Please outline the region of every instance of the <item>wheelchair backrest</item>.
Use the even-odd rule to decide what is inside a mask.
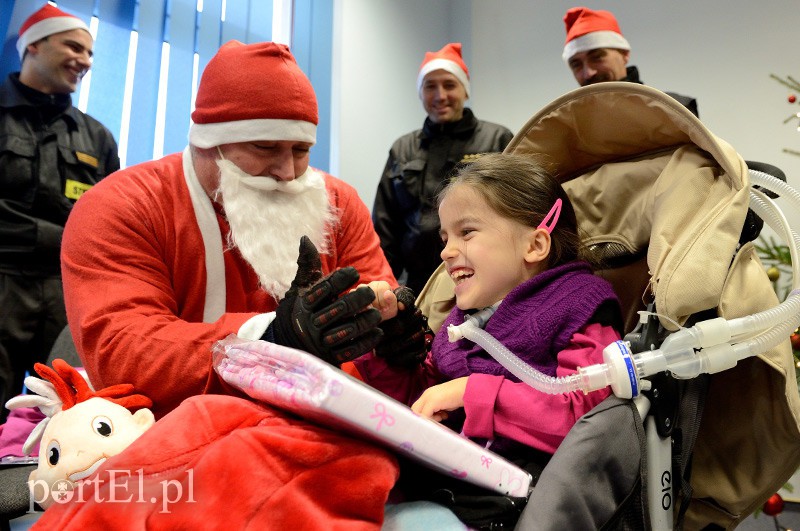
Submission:
[[[559,179],[572,200],[586,244],[600,254],[607,266],[597,272],[613,284],[621,301],[628,331],[633,327],[645,303],[654,302],[664,328],[674,331],[696,313],[712,310],[724,318],[742,317],[774,306],[779,303],[752,243],[740,245],[739,238],[750,201],[747,166],[733,147],[717,137],[678,102],[656,89],[627,82],[608,82],[581,88],[562,96],[534,115],[514,137],[505,152],[535,157]],[[694,492],[685,523],[691,529],[713,522],[726,527],[734,525],[761,505],[788,480],[800,464],[800,405],[789,339],[785,343],[760,356],[741,361],[736,367],[712,376],[706,405],[695,448],[691,483]],[[452,282],[440,266],[420,294],[418,302],[434,328],[441,324],[454,303]]]

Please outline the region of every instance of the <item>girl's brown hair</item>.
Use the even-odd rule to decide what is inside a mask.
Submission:
[[[548,260],[548,267],[554,267],[578,259],[589,258],[581,243],[575,213],[569,198],[560,183],[539,163],[528,157],[499,153],[484,154],[473,162],[462,167],[451,179],[438,196],[439,205],[452,187],[466,185],[471,187],[484,198],[489,206],[501,216],[533,228],[539,225],[558,199],[562,200],[560,217],[551,233],[551,248]]]

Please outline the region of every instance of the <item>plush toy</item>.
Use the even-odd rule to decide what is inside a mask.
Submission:
[[[30,473],[29,482],[32,499],[45,509],[54,502],[70,498],[71,492],[80,481],[90,477],[107,458],[119,453],[154,424],[151,399],[135,393],[131,384],[118,384],[94,392],[80,373],[60,358],[53,361],[53,368],[38,363],[33,367],[44,380],[31,376],[24,380],[29,390],[36,394],[23,395],[10,399],[6,405],[9,410],[24,407],[38,407],[46,417],[33,430],[23,446],[23,451],[27,456],[40,439],[38,467]]]

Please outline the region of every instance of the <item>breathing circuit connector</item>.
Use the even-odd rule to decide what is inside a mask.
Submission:
[[[664,371],[672,373],[676,378],[685,379],[693,378],[703,373],[715,373],[735,366],[741,355],[734,346],[727,343],[731,339],[730,324],[723,318],[716,318],[701,322],[690,328],[684,328],[667,337],[660,348],[631,355],[628,343],[619,340],[604,349],[604,364],[594,367],[582,368],[579,373],[593,374],[592,390],[601,383],[601,374],[607,374],[608,383],[612,388],[614,394],[622,398],[636,397],[646,384],[642,379]],[[600,369],[603,365],[607,366],[607,372]]]

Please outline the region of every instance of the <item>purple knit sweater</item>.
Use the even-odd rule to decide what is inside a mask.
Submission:
[[[540,372],[552,376],[556,376],[557,354],[567,346],[572,336],[585,325],[604,302],[618,300],[612,288],[607,281],[593,274],[589,265],[581,261],[575,261],[545,271],[516,287],[504,299],[484,329],[511,351]],[[432,347],[433,362],[446,381],[475,373],[501,375],[514,381],[520,381],[477,345],[465,339],[450,344],[447,337],[447,325],[462,323],[467,314],[456,307],[451,312],[436,335]]]

